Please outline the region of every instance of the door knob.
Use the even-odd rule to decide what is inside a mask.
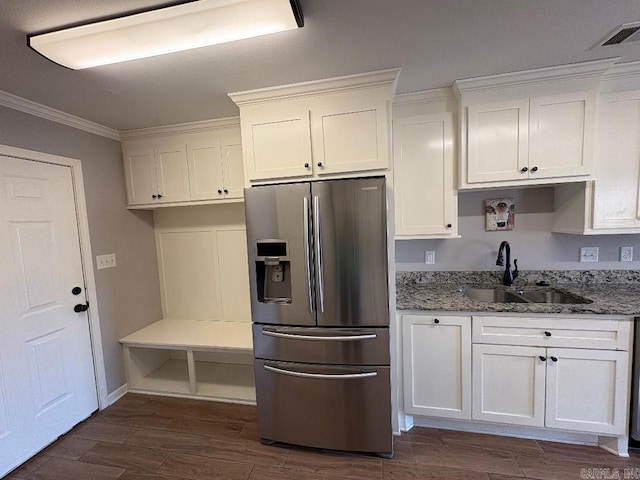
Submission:
[[[76,304],[74,307],[74,312],[79,313],[84,312],[88,310],[89,306],[88,302],[85,304]]]

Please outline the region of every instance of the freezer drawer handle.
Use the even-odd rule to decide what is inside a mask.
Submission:
[[[298,372],[287,370],[265,365],[264,369],[275,373],[288,375],[298,377],[318,379],[334,379],[338,380],[368,378],[377,376],[377,372],[369,372],[353,374],[318,374]]]
[[[263,330],[263,335],[274,337],[283,338],[302,340],[321,341],[342,341],[365,340],[378,338],[376,333],[358,335],[332,336],[323,336],[301,335],[284,333],[267,330]]]

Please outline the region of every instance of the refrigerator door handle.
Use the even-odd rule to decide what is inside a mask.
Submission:
[[[319,309],[321,313],[324,313],[324,282],[323,265],[321,235],[321,214],[320,209],[319,196],[315,195],[313,197],[313,210],[314,232],[315,256],[318,283],[319,303]]]
[[[344,380],[347,379],[356,379],[373,377],[377,376],[377,372],[368,372],[353,374],[320,374],[300,372],[293,371],[270,366],[268,365],[264,365],[264,369],[274,373],[298,377],[316,379]]]
[[[314,312],[311,277],[311,266],[310,237],[309,232],[310,224],[309,217],[310,213],[309,196],[304,196],[304,215],[303,219],[304,237],[305,274],[305,279],[307,288],[308,308],[310,313]]]
[[[322,336],[302,335],[286,333],[268,330],[262,330],[263,335],[274,337],[300,340],[321,341],[354,341],[376,339],[377,335],[376,333],[355,335],[331,336]]]

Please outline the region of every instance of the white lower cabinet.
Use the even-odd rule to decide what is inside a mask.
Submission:
[[[545,348],[475,344],[473,348],[473,419],[518,425],[537,426],[544,426],[545,364],[539,359],[545,355]]]
[[[474,376],[473,381],[473,419],[517,425],[537,426],[605,434],[624,434],[626,416],[627,352],[592,350],[474,344],[473,349]]]
[[[410,414],[459,419],[471,419],[471,318],[467,316],[450,316],[404,315],[402,318],[403,330],[404,380],[404,408],[406,413]]]
[[[421,416],[460,419],[518,426],[545,428],[623,438],[628,422],[630,352],[632,319],[625,317],[554,316],[532,315],[522,316],[474,315],[470,317],[453,313],[433,315],[402,314],[404,398],[404,413]]]

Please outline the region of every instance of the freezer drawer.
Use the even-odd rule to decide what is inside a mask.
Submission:
[[[327,449],[377,453],[387,456],[392,454],[392,439],[389,367],[347,367],[264,361],[257,359],[255,365],[259,435],[263,441],[274,441]]]
[[[254,358],[305,363],[335,364],[344,365],[389,365],[390,361],[389,348],[389,328],[337,328],[287,327],[253,324],[253,334]]]

